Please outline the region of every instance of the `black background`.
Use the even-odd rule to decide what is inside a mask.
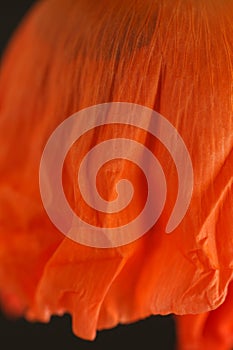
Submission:
[[[37,323],[31,324],[22,319],[18,320],[13,320],[7,319],[4,315],[0,315],[0,347],[5,350],[26,349],[46,349],[90,350],[134,349],[157,350],[175,350],[175,325],[172,316],[152,316],[145,320],[129,325],[119,326],[111,330],[98,332],[96,340],[93,342],[86,341],[78,338],[73,335],[71,329],[71,318],[67,315],[60,317],[53,317],[49,324],[43,324]],[[9,39],[25,13],[35,1],[23,0],[14,1],[10,0],[5,2],[0,0],[0,49],[2,54],[6,46]]]

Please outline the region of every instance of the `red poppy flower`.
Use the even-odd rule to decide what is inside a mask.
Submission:
[[[18,30],[4,57],[0,79],[0,136],[1,140],[0,163],[0,299],[7,312],[25,316],[29,320],[49,321],[51,315],[69,312],[72,316],[75,335],[94,340],[96,330],[112,327],[119,323],[132,322],[152,314],[201,314],[211,311],[207,316],[185,316],[184,320],[200,320],[201,327],[219,329],[219,323],[226,325],[220,336],[231,333],[224,302],[232,276],[233,236],[232,216],[233,212],[232,186],[233,104],[232,100],[233,54],[233,3],[221,0],[203,1],[140,1],[129,0],[97,1],[52,0],[38,3]],[[128,177],[136,189],[131,204],[118,215],[95,212],[84,202],[77,184],[77,172],[84,155],[95,145],[114,137],[134,139],[155,154],[162,166],[167,182],[167,200],[160,218],[150,230],[138,240],[123,246],[105,249],[84,246],[67,238],[51,223],[43,206],[39,188],[39,166],[43,150],[50,135],[69,116],[87,107],[108,102],[128,102],[148,107],[160,113],[180,134],[191,157],[194,175],[193,193],[189,209],[179,226],[169,235],[164,232],[176,201],[178,185],[176,166],[166,147],[150,133],[131,125],[99,127],[89,131],[72,146],[66,158],[63,171],[63,185],[69,203],[77,215],[94,225],[114,227],[134,219],[142,209],[147,195],[146,179],[140,169],[127,159],[116,159],[102,168],[97,180],[98,191],[108,202],[116,197],[116,185],[119,179]],[[199,341],[203,334],[199,324],[192,329],[192,339]],[[183,321],[181,317],[180,339],[185,345],[186,339]]]

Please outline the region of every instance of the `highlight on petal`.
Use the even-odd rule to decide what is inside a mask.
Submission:
[[[133,322],[153,314],[202,314],[198,316],[183,316],[192,327],[191,340],[201,339],[203,327],[219,330],[218,320],[225,319],[225,307],[232,279],[233,255],[233,198],[232,194],[233,134],[233,111],[232,92],[233,70],[233,3],[225,0],[190,1],[174,0],[136,1],[132,0],[120,1],[52,0],[39,2],[29,14],[9,45],[2,63],[0,78],[0,299],[6,312],[24,316],[29,320],[48,321],[52,315],[60,315],[68,311],[72,316],[74,334],[87,339],[94,339],[97,330],[109,328],[121,323]],[[84,200],[77,184],[78,171],[84,157],[97,144],[115,138],[127,138],[140,143],[156,156],[165,174],[167,189],[166,203],[159,219],[145,235],[130,244],[108,249],[83,246],[67,238],[51,223],[43,206],[39,188],[39,166],[43,150],[50,136],[57,127],[72,114],[91,106],[111,102],[127,102],[151,108],[166,118],[183,139],[191,158],[194,174],[193,194],[187,214],[171,235],[166,235],[166,225],[176,202],[179,178],[173,158],[161,141],[145,130],[128,124],[123,127],[103,125],[88,131],[71,146],[64,162],[62,178],[66,198],[73,211],[87,222],[98,227],[117,227],[133,220],[143,209],[148,193],[147,181],[142,171],[127,159],[118,159],[105,163],[97,174],[96,183],[100,196],[109,203],[116,198],[116,184],[123,179],[130,181],[135,190],[132,200],[120,213],[106,213],[94,210]],[[230,342],[230,323],[226,322],[226,328],[220,330],[220,338]],[[181,315],[181,349],[187,340]],[[90,178],[88,167],[84,167],[84,177]]]

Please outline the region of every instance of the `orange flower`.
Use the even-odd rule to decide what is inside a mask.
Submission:
[[[229,287],[227,297],[222,305],[215,310],[201,314],[193,315],[177,316],[177,320],[179,341],[179,349],[182,350],[190,349],[207,350],[225,350],[232,349],[233,339],[233,315],[232,308],[233,286],[231,281]]]
[[[29,320],[48,321],[51,315],[69,312],[72,316],[74,333],[81,337],[94,340],[96,330],[112,327],[119,323],[132,322],[152,314],[190,314],[204,313],[216,308],[224,302],[229,284],[232,279],[233,251],[232,147],[233,113],[232,89],[233,67],[233,3],[226,0],[186,1],[178,0],[152,1],[118,0],[93,2],[84,0],[52,0],[38,3],[17,32],[4,58],[0,79],[0,136],[1,140],[0,163],[0,299],[7,312],[25,316]],[[130,102],[154,109],[166,118],[179,132],[191,156],[194,174],[193,194],[189,209],[179,226],[169,235],[164,231],[176,201],[178,182],[175,164],[164,145],[149,133],[131,126],[99,127],[86,133],[71,148],[64,164],[63,185],[70,205],[80,217],[97,226],[115,226],[118,222],[122,225],[135,218],[142,209],[147,195],[147,187],[144,174],[128,160],[115,160],[102,169],[97,181],[99,192],[107,201],[116,197],[115,186],[119,179],[126,177],[136,186],[132,203],[119,215],[107,215],[94,211],[84,203],[77,185],[77,171],[83,156],[96,144],[113,137],[125,137],[136,140],[153,152],[160,161],[167,180],[167,200],[161,216],[154,226],[141,238],[125,246],[105,249],[88,247],[77,243],[62,235],[49,220],[42,203],[39,188],[39,165],[44,147],[50,135],[62,121],[81,109],[105,102]],[[216,317],[225,318],[224,303]],[[185,338],[181,318],[181,340]],[[193,338],[199,337],[195,327]]]

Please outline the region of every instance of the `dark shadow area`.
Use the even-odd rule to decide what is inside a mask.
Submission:
[[[17,27],[20,23],[22,18],[35,1],[29,0],[18,0],[12,1],[14,0],[10,0],[6,1],[1,1],[0,6],[0,54],[1,56],[11,36]]]
[[[105,330],[97,333],[96,339],[92,342],[80,339],[74,336],[71,329],[71,318],[67,315],[60,317],[53,317],[50,323],[46,324],[36,323],[29,323],[23,319],[17,320],[8,320],[1,314],[0,321],[0,343],[2,349],[10,350],[14,350],[17,345],[17,349],[43,349],[47,350],[54,349],[62,350],[64,349],[75,350],[79,349],[84,350],[112,350],[127,349],[164,350],[174,350],[175,338],[175,330],[173,316],[153,316],[145,320],[128,325],[120,325],[110,330]]]

